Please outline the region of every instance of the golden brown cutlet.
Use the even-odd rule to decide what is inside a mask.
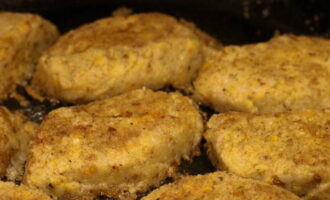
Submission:
[[[42,56],[33,79],[31,88],[38,93],[45,96],[67,102],[76,103],[82,103],[114,96],[135,89],[145,87],[153,89],[158,89],[170,85],[179,88],[187,89],[191,86],[190,82],[194,78],[204,59],[204,48],[215,48],[219,46],[216,40],[202,32],[190,23],[181,22],[170,16],[158,13],[144,13],[127,16],[117,16],[101,19],[73,30],[62,36],[54,46]]]
[[[272,38],[269,42],[237,46],[227,46],[221,50],[215,53],[207,59],[194,82],[195,92],[196,99],[218,111],[237,111],[257,113],[265,113],[296,110],[300,110],[310,108],[330,108],[330,40],[316,37],[285,35]]]
[[[122,199],[133,198],[153,186],[158,186],[167,176],[173,176],[181,159],[190,159],[197,150],[203,129],[203,122],[197,106],[188,98],[176,93],[154,92],[147,89],[141,89],[132,91],[116,97],[98,101],[85,105],[57,109],[48,114],[40,126],[36,135],[31,144],[31,149],[26,168],[24,183],[42,190],[49,194],[64,200],[78,198],[93,199],[96,195],[104,194],[108,196]]]
[[[271,114],[253,114],[233,112],[225,113],[212,116],[208,123],[208,129],[204,135],[206,137],[208,153],[211,159],[218,169],[225,169],[241,176],[255,179],[280,186],[285,188],[308,200],[330,200],[330,109],[326,110],[310,110]]]

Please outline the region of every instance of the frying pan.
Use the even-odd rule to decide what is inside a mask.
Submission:
[[[330,37],[330,2],[326,0],[188,0],[120,0],[68,0],[64,1],[60,0],[0,0],[0,11],[5,11],[28,12],[36,13],[48,19],[57,25],[61,33],[64,33],[83,24],[88,23],[100,18],[110,16],[113,10],[124,6],[133,9],[134,13],[145,12],[161,12],[169,14],[178,18],[183,18],[194,23],[200,28],[216,38],[226,45],[251,43],[265,41],[272,37],[276,33],[289,33],[311,35],[325,37]],[[39,123],[49,111],[62,106],[71,106],[67,104],[46,101],[42,103],[36,101],[29,97],[23,87],[18,87],[17,92],[25,96],[31,103],[29,106],[23,107],[14,99],[9,99],[4,102],[5,106],[13,110],[20,109],[32,120]],[[179,168],[179,172],[185,174],[200,174],[215,171],[208,159],[203,148],[202,153],[191,162],[183,161]],[[201,106],[201,108],[206,114],[207,119],[214,111],[209,108]],[[110,199],[106,197],[100,197],[97,199]],[[172,90],[172,88],[167,88],[165,90]]]

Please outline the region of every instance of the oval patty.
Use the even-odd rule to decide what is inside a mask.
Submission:
[[[75,198],[88,197],[92,198],[101,194],[124,199],[130,197],[134,197],[152,186],[157,186],[167,177],[173,175],[182,158],[189,159],[197,151],[203,129],[202,118],[195,104],[189,99],[177,93],[154,92],[146,89],[137,90],[112,98],[91,103],[87,105],[61,108],[51,112],[41,124],[36,136],[31,145],[31,150],[26,169],[25,183],[65,200]]]
[[[223,168],[242,176],[264,181],[270,183],[283,187],[309,200],[321,199],[326,200],[330,200],[330,109],[325,110],[309,110],[284,113],[268,114],[226,113],[212,116],[208,123],[208,129],[205,134],[207,142],[208,152],[213,163],[219,168]]]
[[[274,38],[267,42],[240,46],[228,46],[208,58],[198,74],[197,78],[194,82],[195,91],[195,95],[198,100],[218,111],[237,111],[257,113],[267,113],[284,111],[299,110],[310,108],[326,108],[330,107],[330,40],[321,38],[289,35],[283,35]]]
[[[158,13],[147,13],[128,16],[118,16],[101,19],[73,30],[62,36],[54,46],[42,56],[32,82],[32,88],[42,95],[64,101],[74,103],[88,102],[98,99],[115,96],[131,90],[146,87],[153,89],[158,89],[168,85],[178,88],[187,88],[201,66],[204,58],[203,46],[215,46],[215,40],[203,33],[187,22],[181,22],[172,17]]]

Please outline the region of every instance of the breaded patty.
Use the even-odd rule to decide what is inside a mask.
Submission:
[[[48,21],[36,15],[32,14],[13,13],[7,12],[0,12],[0,72],[1,76],[0,83],[0,101],[8,97],[9,94],[13,92],[18,84],[23,85],[26,83],[27,79],[31,77],[38,59],[41,54],[41,52],[48,48],[55,40],[59,36],[56,27]]]
[[[230,111],[257,112],[264,113],[306,109],[309,108],[330,108],[330,40],[321,38],[289,35],[283,35],[273,38],[269,42],[240,46],[227,46],[207,60],[201,69],[197,78],[194,83],[196,98],[203,103],[213,108],[218,111]]]
[[[175,182],[161,187],[155,190],[141,200],[299,200],[299,198],[293,194],[281,188],[250,179],[247,179],[223,172],[214,172],[206,175],[190,176],[185,177]]]
[[[18,113],[12,113],[8,111],[5,107],[0,106],[0,178],[7,176],[8,179],[13,180],[20,180],[22,177],[24,164],[26,160],[26,156],[28,148],[27,147],[29,141],[34,134],[36,126],[33,122],[29,122],[22,114]]]
[[[32,83],[32,90],[40,94],[66,102],[79,103],[110,97],[135,89],[145,87],[153,89],[158,89],[168,85],[178,88],[187,88],[201,66],[204,58],[203,46],[218,47],[216,40],[202,32],[192,25],[186,22],[180,22],[174,18],[160,13],[148,13],[128,16],[117,16],[101,19],[73,30],[62,36],[54,46],[42,56]]]
[[[116,97],[104,100],[96,101],[87,105],[61,108],[51,112],[44,120],[40,126],[36,136],[31,144],[31,153],[28,158],[24,183],[36,187],[52,195],[64,200],[78,198],[91,199],[99,194],[103,194],[122,199],[133,198],[138,194],[146,190],[151,186],[156,186],[167,177],[173,175],[181,158],[188,159],[197,151],[203,129],[202,118],[196,105],[188,98],[176,93],[155,92],[145,89],[132,91]]]
[[[33,189],[23,185],[19,186],[14,184],[15,183],[8,182],[4,182],[0,181],[0,200],[52,200],[48,196],[40,191]]]
[[[217,167],[226,169],[241,176],[260,180],[283,187],[309,200],[330,200],[330,109],[326,110],[310,110],[271,114],[252,114],[231,112],[212,116],[208,124],[208,129],[205,134],[207,142],[208,152],[212,161]]]

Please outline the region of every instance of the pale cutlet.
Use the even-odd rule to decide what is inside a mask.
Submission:
[[[204,136],[207,142],[207,147],[210,158],[219,169],[225,169],[241,176],[255,179],[280,186],[287,189],[308,200],[330,200],[330,109],[325,110],[310,110],[271,114],[253,114],[230,112],[212,116],[208,123],[208,128]]]
[[[58,32],[55,26],[46,20],[37,15],[24,13],[0,12],[0,72],[1,76],[0,83],[0,102],[6,98],[13,92],[14,92],[17,85],[25,85],[27,81],[31,77],[38,59],[42,52],[48,48],[58,37]]]
[[[134,198],[152,186],[158,186],[166,177],[174,175],[176,169],[182,158],[189,159],[197,152],[203,129],[203,122],[197,106],[188,98],[176,93],[154,92],[147,89],[141,89],[132,91],[116,97],[98,101],[85,105],[58,109],[51,112],[43,121],[30,147],[31,148],[27,163],[25,177],[23,182],[31,186],[39,188],[47,193],[64,200],[78,198],[92,199],[96,196],[101,194],[120,199]]]
[[[201,31],[191,24],[186,22],[181,22],[170,16],[158,13],[144,13],[127,16],[117,16],[101,19],[73,30],[63,35],[53,47],[48,51],[41,58],[31,85],[32,90],[47,97],[73,103],[89,102],[95,100],[115,96],[128,91],[144,87],[158,89],[170,85],[182,89],[190,88],[191,82],[204,61],[204,46],[212,49],[219,47],[217,41]]]
[[[216,172],[208,174],[195,176],[187,176],[170,184],[161,187],[153,191],[141,200],[300,200],[297,196],[290,192],[278,187],[250,179],[243,178],[235,175],[223,172]]]
[[[4,182],[0,181],[0,200],[51,200],[51,198],[45,194],[40,191],[28,187],[23,185],[18,186],[13,183],[9,182]]]
[[[194,83],[196,99],[204,104],[209,106],[218,111],[239,111],[257,113],[265,113],[296,110],[300,110],[308,108],[326,108],[330,107],[330,40],[316,37],[299,36],[289,35],[281,35],[273,38],[267,42],[238,46],[228,46],[208,58],[201,69]]]

